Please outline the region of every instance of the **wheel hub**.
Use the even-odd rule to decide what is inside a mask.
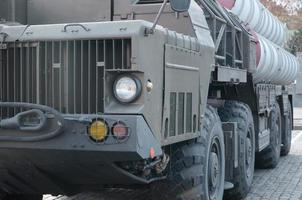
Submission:
[[[210,200],[217,200],[217,198],[220,194],[221,189],[222,187],[221,185],[223,180],[222,179],[223,168],[222,164],[221,155],[221,149],[220,142],[218,138],[214,138],[212,142],[209,154],[208,169],[207,177],[208,187],[208,196]]]
[[[216,188],[220,174],[220,170],[219,163],[218,155],[216,153],[212,152],[210,156],[210,185],[214,188]]]

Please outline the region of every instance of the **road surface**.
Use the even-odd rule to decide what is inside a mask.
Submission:
[[[302,199],[302,131],[294,131],[291,151],[289,155],[285,157],[281,157],[280,161],[277,168],[269,170],[256,170],[253,183],[253,186],[246,200],[278,200],[276,199],[285,200],[298,200]]]
[[[291,151],[289,155],[285,157],[281,157],[279,164],[275,169],[262,170],[256,169],[252,188],[249,194],[245,200],[302,200],[302,109],[295,109],[295,131],[293,131],[292,147]],[[120,195],[115,193],[114,196],[106,194],[82,194],[71,197],[63,197],[65,196],[53,197],[48,195],[44,197],[44,200],[129,200],[122,195]],[[147,196],[144,200],[148,200]]]
[[[289,155],[285,157],[281,157],[280,161],[278,165],[275,169],[265,170],[256,170],[253,183],[253,186],[249,194],[245,200],[278,200],[276,199],[285,200],[298,200],[302,199],[302,108],[294,108],[294,121],[295,131],[293,131],[292,142],[292,146],[291,151]]]

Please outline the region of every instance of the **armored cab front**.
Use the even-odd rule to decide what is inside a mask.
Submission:
[[[257,29],[266,39],[256,34],[242,21],[247,17],[252,26],[257,21],[250,13],[238,12],[239,18],[233,15],[242,1],[186,0],[155,1],[139,0],[108,0],[104,1],[54,0],[25,0],[21,1],[3,1],[4,6],[0,8],[1,23],[0,28],[0,131],[0,194],[6,198],[27,199],[41,199],[41,193],[64,194],[122,188],[127,189],[148,188],[158,192],[148,192],[149,198],[180,199],[222,199],[224,195],[233,199],[245,198],[252,184],[255,162],[261,167],[277,167],[280,155],[288,154],[290,147],[292,120],[292,85],[298,67],[295,57],[268,40],[281,43],[281,32],[273,36],[267,34],[262,25]],[[265,12],[262,17],[273,22],[273,17]],[[248,1],[255,9],[262,4]],[[280,24],[276,22],[270,28],[278,28]]]

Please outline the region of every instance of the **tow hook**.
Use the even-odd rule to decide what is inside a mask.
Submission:
[[[8,119],[1,120],[0,123],[0,128],[5,129],[14,129],[24,131],[39,131],[43,129],[45,127],[47,119],[45,115],[41,110],[33,109],[31,110],[19,113],[13,117]],[[34,116],[35,119],[38,119],[33,123],[27,123],[26,124],[25,119],[32,116]],[[37,122],[38,120],[38,124]]]
[[[143,170],[145,175],[150,173],[150,170],[155,169],[155,170],[157,174],[161,174],[166,168],[167,167],[170,160],[170,158],[167,154],[163,154],[162,156],[156,158],[155,161],[152,162],[145,166]]]
[[[2,129],[11,129],[19,131],[36,132],[41,132],[41,134],[36,134],[33,136],[24,136],[0,135],[0,141],[25,142],[35,142],[47,140],[51,139],[59,135],[64,131],[65,121],[62,115],[56,110],[47,106],[36,104],[27,103],[11,102],[0,102],[0,107],[15,108],[32,109],[30,110],[19,113],[13,117],[8,119],[0,119],[0,133]],[[57,125],[56,129],[51,131],[47,132],[46,127],[48,119],[47,114],[53,115],[53,119],[57,121]],[[28,118],[32,118],[35,119],[34,122],[28,121]]]

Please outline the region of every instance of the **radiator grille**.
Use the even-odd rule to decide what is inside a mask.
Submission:
[[[63,113],[78,114],[83,114],[102,113],[104,109],[105,82],[106,70],[113,70],[130,69],[131,65],[131,39],[107,39],[105,40],[84,40],[62,41],[24,42],[9,43],[6,49],[1,50],[0,57],[0,85],[1,89],[0,94],[0,100],[6,102],[21,102],[36,103],[52,107]],[[14,115],[19,110],[15,109],[1,109],[1,117]]]

